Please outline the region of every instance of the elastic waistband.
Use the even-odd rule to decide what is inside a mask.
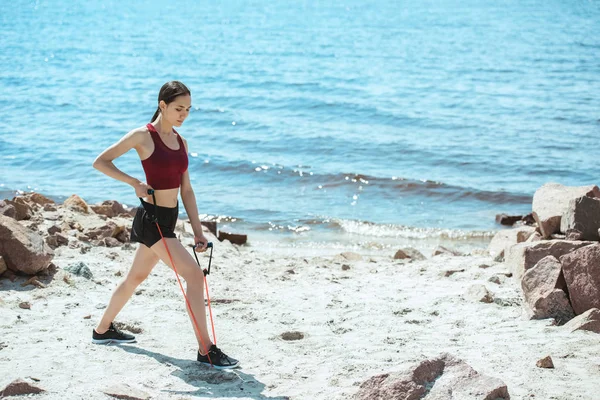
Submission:
[[[143,198],[140,198],[142,205],[146,211],[152,214],[154,214],[155,210],[158,210],[159,214],[162,211],[167,212],[171,212],[171,213],[178,210],[178,201],[176,207],[166,207],[157,205],[156,207],[153,203],[149,203],[143,200]]]

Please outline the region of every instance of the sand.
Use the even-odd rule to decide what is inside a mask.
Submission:
[[[393,260],[394,250],[371,251],[359,261],[348,261],[336,249],[316,255],[309,249],[271,250],[265,247],[237,246],[211,238],[215,243],[212,273],[209,280],[218,344],[225,352],[241,360],[241,368],[223,373],[195,363],[196,342],[173,271],[160,262],[116,319],[136,332],[137,343],[120,345],[92,345],[90,336],[115,286],[130,267],[137,243],[130,249],[93,247],[83,255],[79,248],[59,247],[53,261],[59,268],[47,288],[21,287],[24,277],[14,282],[0,279],[0,389],[18,377],[34,383],[47,392],[34,397],[41,399],[108,399],[107,392],[116,385],[124,385],[152,399],[194,399],[217,398],[248,399],[349,399],[358,391],[358,385],[373,375],[406,369],[418,361],[448,352],[464,360],[479,372],[504,380],[513,399],[597,399],[600,395],[600,342],[596,334],[581,331],[572,333],[553,325],[551,320],[527,320],[516,281],[505,276],[506,267],[483,255],[452,256],[442,255],[415,262]],[[480,283],[494,293],[494,303],[483,303],[466,296],[469,286]],[[66,283],[64,267],[83,261],[95,275],[89,280],[72,274]],[[555,369],[536,368],[536,361],[548,355],[553,358]],[[31,309],[19,308],[20,302],[30,302]],[[487,281],[497,275],[501,284]],[[447,270],[465,270],[447,276]],[[207,254],[200,261],[206,267]]]

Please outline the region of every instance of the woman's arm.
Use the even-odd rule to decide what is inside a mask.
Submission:
[[[145,133],[141,128],[132,131],[123,136],[118,142],[112,145],[105,150],[97,157],[93,163],[93,167],[108,176],[126,183],[135,188],[137,193],[139,184],[144,184],[137,179],[121,171],[111,162],[131,149],[135,148],[141,144]]]

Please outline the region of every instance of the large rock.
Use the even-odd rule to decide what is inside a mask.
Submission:
[[[81,198],[75,194],[74,194],[64,201],[63,205],[67,208],[74,211],[86,214],[90,213],[90,209],[86,202]]]
[[[579,242],[563,240],[552,240],[550,241],[528,242],[516,244],[507,250],[505,263],[519,282],[522,278],[524,273],[531,268],[546,256],[551,255],[558,259],[562,256],[571,252],[581,247],[588,246],[596,242]]]
[[[584,330],[593,332],[600,333],[600,310],[596,308],[593,308],[574,318],[566,324],[565,323],[564,328],[572,332],[579,330]]]
[[[114,200],[107,200],[98,205],[93,205],[89,207],[97,214],[105,215],[110,218],[123,214],[127,214],[127,212],[123,206],[118,201]]]
[[[0,253],[5,259],[8,269],[16,272],[19,271],[27,274],[32,275],[47,268],[53,257],[53,252],[45,243],[41,235],[26,228],[12,218],[0,215]]]
[[[13,205],[8,203],[7,200],[0,200],[0,214],[9,217],[16,219],[17,212],[16,209]]]
[[[38,193],[33,192],[31,193],[25,194],[23,197],[28,201],[39,205],[42,206],[50,204],[56,204],[53,200],[46,197]]]
[[[5,200],[6,204],[13,207],[15,210],[15,214],[14,218],[19,221],[24,220],[28,220],[32,218],[33,214],[33,210],[31,206],[20,198],[17,197],[12,200]]]
[[[536,230],[534,227],[527,226],[524,226],[512,229],[499,230],[492,239],[488,247],[488,251],[491,257],[495,259],[500,259],[504,258],[506,249],[518,243],[525,242],[530,236],[534,234]]]
[[[32,384],[21,379],[16,379],[4,388],[0,393],[0,398],[8,397],[13,396],[19,396],[33,394],[38,394],[44,392],[44,390]]]
[[[581,314],[592,308],[600,308],[600,244],[595,244],[578,249],[560,258],[571,302],[573,309],[577,315]]]
[[[561,232],[565,233],[574,230],[580,233],[577,238],[579,240],[591,240],[598,241],[600,238],[598,231],[600,227],[600,199],[586,196],[583,196],[569,201],[567,209],[563,215],[561,221]]]
[[[566,283],[562,274],[562,266],[559,260],[553,256],[546,256],[533,267],[525,272],[521,282],[522,289],[531,319],[536,319],[555,318],[560,326],[575,316],[564,289],[566,289]]]
[[[559,232],[561,224],[561,219],[563,215],[567,210],[570,200],[584,196],[600,198],[600,189],[595,185],[579,187],[570,187],[555,183],[547,183],[537,190],[533,198],[532,208],[534,217],[539,227],[544,238],[548,238],[554,233]]]
[[[0,256],[0,275],[2,275],[8,268],[6,264],[6,262],[2,256]]]
[[[391,400],[395,399],[410,400],[422,399],[427,400],[457,399],[464,400],[486,400],[511,399],[506,384],[499,379],[480,374],[463,361],[448,354],[443,354],[437,358],[423,361],[414,367],[402,372],[390,373],[374,376],[361,384],[355,398],[361,400]]]
[[[218,234],[218,240],[220,241],[229,240],[230,242],[234,244],[241,245],[245,244],[247,241],[247,235],[243,234],[236,234],[223,231],[219,231]]]

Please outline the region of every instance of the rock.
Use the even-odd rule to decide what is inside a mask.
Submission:
[[[0,216],[0,253],[4,257],[7,267],[13,271],[33,275],[40,271],[45,270],[53,257],[54,253],[45,243],[41,235],[26,228],[12,218],[4,216]]]
[[[61,233],[62,231],[63,230],[59,227],[55,225],[54,225],[47,229],[47,232],[51,235],[55,234],[56,233]]]
[[[352,252],[344,252],[339,255],[344,259],[350,261],[362,261],[363,259],[363,257],[359,254]]]
[[[228,240],[233,244],[242,245],[246,243],[247,241],[247,235],[243,234],[235,234],[222,231],[218,231],[218,240],[221,241]]]
[[[593,332],[600,333],[600,310],[597,308],[592,308],[569,321],[568,323],[564,325],[564,329],[566,329],[572,332],[579,330],[584,330]]]
[[[581,236],[578,240],[600,240],[598,233],[600,226],[600,198],[594,198],[586,196],[582,196],[569,201],[567,209],[561,219],[561,232],[567,233],[570,229],[580,232]]]
[[[525,242],[529,237],[535,233],[535,228],[527,226],[523,226],[518,228],[501,230],[494,235],[488,247],[488,251],[491,257],[501,259],[505,258],[506,249],[518,243]]]
[[[20,303],[19,304],[19,308],[24,309],[31,309],[31,304],[28,302],[22,302]]]
[[[584,236],[582,232],[576,229],[567,229],[565,233],[565,239],[571,241],[582,241]]]
[[[501,284],[501,280],[499,276],[497,275],[492,275],[488,280],[488,281],[499,285]]]
[[[16,379],[4,388],[0,393],[0,398],[14,396],[18,396],[32,394],[37,394],[45,392],[44,390],[25,381],[21,379]]]
[[[442,354],[436,358],[423,361],[416,365],[402,372],[395,372],[374,376],[362,383],[354,398],[358,400],[377,400],[400,399],[408,400],[427,399],[450,399],[471,400],[492,399],[497,400],[510,398],[506,384],[499,379],[480,374],[463,361],[448,354]]]
[[[59,233],[56,233],[55,236],[57,240],[57,242],[59,246],[64,245],[68,245],[69,241],[67,237]]]
[[[103,242],[106,247],[119,247],[123,244],[117,239],[112,237],[107,237],[103,239]]]
[[[561,263],[571,302],[575,314],[579,315],[592,308],[600,308],[600,244],[595,244],[580,248],[560,258]]]
[[[493,303],[493,296],[486,287],[485,285],[479,284],[474,284],[469,287],[467,291],[466,296],[472,300],[487,303]]]
[[[122,214],[127,214],[127,212],[123,206],[118,201],[114,200],[107,200],[98,205],[93,205],[89,207],[97,214],[104,215],[109,218],[112,218]]]
[[[88,238],[92,240],[99,239],[103,239],[107,237],[112,237],[113,233],[121,233],[119,228],[114,222],[110,221],[107,224],[100,227],[93,228],[88,230],[85,234]]]
[[[394,259],[407,259],[419,261],[421,260],[425,260],[426,258],[422,253],[415,249],[410,247],[406,248],[403,248],[397,251],[394,256]]]
[[[217,222],[215,221],[201,221],[201,224],[206,227],[207,227],[210,232],[214,235],[216,236],[217,234]]]
[[[74,194],[64,201],[63,206],[68,209],[78,212],[86,214],[90,214],[90,209],[86,202],[81,198],[75,194]]]
[[[6,264],[6,262],[2,256],[0,256],[0,275],[2,275],[8,268]]]
[[[7,201],[1,199],[0,204],[0,214],[8,217],[16,219],[17,212],[15,207],[11,204],[7,203]]]
[[[533,233],[525,242],[537,242],[543,240],[543,239],[542,235],[538,232],[537,231]]]
[[[447,248],[440,245],[438,245],[434,250],[432,256],[442,255],[442,254],[454,256],[464,256],[464,254],[456,250],[450,249]]]
[[[549,356],[547,356],[542,359],[538,360],[536,364],[538,366],[536,367],[542,368],[553,369],[554,367],[554,365],[551,357]]]
[[[562,266],[558,259],[553,256],[546,256],[533,267],[525,272],[521,282],[525,301],[528,307],[530,318],[535,319],[555,318],[559,325],[564,324],[575,316],[565,291],[567,287],[562,271]]]
[[[32,192],[33,193],[28,193],[23,196],[22,197],[28,201],[28,202],[43,206],[48,205],[56,204],[54,201],[38,193]]]
[[[345,271],[350,270],[350,266],[346,264],[343,264],[342,266],[342,270]]]
[[[554,183],[547,183],[537,190],[534,195],[532,204],[533,216],[538,224],[543,237],[547,239],[554,233],[559,232],[561,224],[561,219],[563,215],[568,209],[569,201],[584,196],[600,198],[600,189],[595,185],[579,187],[570,187]]]
[[[495,218],[496,222],[502,225],[508,226],[512,226],[513,225],[517,222],[522,220],[524,216],[509,216],[506,214],[497,214]]]
[[[444,271],[444,277],[448,277],[451,276],[456,273],[464,272],[466,270],[464,269],[457,269],[453,270],[448,270]]]
[[[47,204],[43,206],[44,211],[49,211],[53,212],[57,211],[57,209],[55,205],[51,204]]]
[[[151,398],[149,394],[138,389],[134,388],[127,384],[117,384],[110,387],[103,391],[103,393],[111,397],[124,400],[147,400]]]
[[[520,282],[524,273],[531,268],[546,256],[551,255],[558,259],[562,256],[571,252],[581,247],[587,246],[595,242],[575,242],[563,240],[550,240],[552,241],[528,242],[516,244],[508,249],[505,263],[509,269]]]
[[[83,262],[77,262],[79,263],[71,264],[64,269],[69,272],[70,272],[75,275],[81,276],[85,278],[90,280],[93,279],[93,275],[91,271],[87,265]]]
[[[30,205],[26,203],[22,200],[16,200],[20,198],[16,197],[13,201],[9,200],[4,200],[7,205],[11,205],[15,210],[15,214],[14,218],[18,221],[31,219],[33,215],[33,211]]]

